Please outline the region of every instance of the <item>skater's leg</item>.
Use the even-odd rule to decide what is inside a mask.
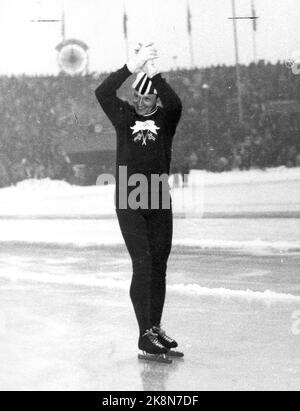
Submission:
[[[146,219],[139,210],[134,210],[129,209],[125,210],[117,210],[117,214],[122,234],[132,261],[133,272],[132,281],[130,289],[130,295],[138,322],[141,336],[142,335],[151,328],[150,308],[151,288],[152,259],[148,240]]]
[[[150,248],[152,257],[151,295],[151,321],[152,325],[159,325],[161,322],[166,293],[166,278],[167,264],[172,245],[173,229],[173,216],[171,208],[170,210],[156,210],[152,212],[148,219],[148,228]]]

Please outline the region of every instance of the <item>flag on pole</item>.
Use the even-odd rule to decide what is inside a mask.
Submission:
[[[128,17],[125,9],[124,8],[123,22],[123,26],[124,36],[126,40],[128,37],[128,31],[127,27]]]
[[[61,24],[61,36],[63,41],[64,41],[66,37],[65,32],[65,15],[64,2],[62,5],[62,14],[61,21],[62,19]]]
[[[257,18],[255,6],[254,1],[252,0],[252,13],[253,21],[252,19],[253,23],[253,29],[256,33],[257,29]]]
[[[192,33],[192,18],[189,2],[187,2],[187,26],[189,35],[193,34]]]

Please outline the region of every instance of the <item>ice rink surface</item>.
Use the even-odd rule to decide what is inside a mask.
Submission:
[[[168,267],[168,290],[163,325],[179,342],[186,358],[169,365],[137,362],[137,326],[129,296],[131,265],[115,218],[109,218],[109,207],[97,210],[99,197],[95,200],[95,188],[71,188],[63,183],[27,182],[19,187],[1,190],[0,271],[0,390],[268,390],[300,390],[300,287],[299,283],[300,249],[300,218],[245,218],[192,218],[188,215],[174,220],[174,244]],[[294,193],[294,208],[284,209],[287,200],[274,191],[272,204],[260,204],[260,210],[297,211],[297,194]],[[17,218],[16,210],[22,210],[22,200],[28,218]],[[286,185],[291,192],[297,179],[294,173]],[[74,209],[79,197],[81,202],[81,214]],[[41,207],[48,199],[53,207],[46,210]],[[30,215],[30,200],[37,216]],[[248,211],[258,211],[253,205],[247,204]],[[182,195],[188,196],[192,193],[187,189]],[[67,220],[62,216],[70,210]],[[228,182],[218,182],[219,188]],[[239,179],[236,184],[243,184]]]
[[[15,220],[5,221],[15,234],[16,242],[0,242],[0,312],[1,356],[0,389],[5,390],[214,390],[300,389],[299,334],[295,333],[295,321],[292,317],[300,308],[299,266],[300,254],[297,250],[296,232],[300,233],[298,220],[282,220],[282,239],[278,229],[276,241],[270,242],[268,238],[268,227],[276,226],[277,221],[263,220],[257,222],[246,220],[175,220],[175,243],[168,270],[168,292],[164,320],[168,332],[179,340],[181,349],[186,353],[184,361],[175,361],[171,366],[139,363],[137,359],[137,328],[128,293],[131,271],[131,265],[126,250],[117,237],[118,228],[116,220],[78,221],[20,221],[21,225],[26,223],[29,242],[18,240]],[[263,239],[250,240],[255,224],[265,233]],[[97,245],[96,232],[100,236],[102,224],[111,235]],[[289,243],[284,235],[287,225],[296,234]],[[192,233],[197,227],[202,244],[192,243]],[[39,223],[43,242],[33,241]],[[57,241],[52,240],[50,227],[55,227]],[[82,234],[81,243],[76,245],[70,239],[78,239]],[[213,232],[219,241],[212,246]],[[85,235],[93,244],[84,242]],[[189,245],[184,237],[191,239]]]

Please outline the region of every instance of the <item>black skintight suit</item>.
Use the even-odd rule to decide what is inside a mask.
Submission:
[[[134,308],[141,334],[155,325],[160,325],[165,300],[166,290],[166,278],[167,262],[170,254],[172,241],[173,224],[172,217],[172,210],[129,210],[117,210],[120,227],[128,250],[132,260],[133,272],[132,282],[130,290],[130,295]]]
[[[167,262],[171,250],[173,221],[172,208],[164,209],[161,202],[158,208],[150,207],[144,209],[120,205],[119,197],[121,192],[129,191],[126,183],[126,188],[118,172],[126,166],[128,178],[137,174],[145,176],[148,183],[149,199],[151,195],[151,176],[156,175],[169,175],[173,139],[181,115],[182,107],[180,99],[159,73],[151,79],[163,106],[147,116],[138,115],[133,106],[117,97],[117,91],[128,78],[132,74],[126,66],[108,76],[96,91],[96,96],[102,108],[114,126],[117,135],[116,188],[116,210],[121,230],[132,261],[133,269],[133,274],[130,294],[139,326],[141,336],[153,326],[160,324],[165,300]]]

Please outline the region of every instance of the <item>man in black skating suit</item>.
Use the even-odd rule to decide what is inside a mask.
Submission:
[[[139,334],[138,348],[149,354],[165,354],[172,348],[178,347],[176,341],[166,335],[161,326],[161,322],[166,292],[166,278],[167,262],[171,251],[173,228],[173,218],[169,187],[164,184],[154,189],[151,185],[151,178],[155,175],[169,175],[173,140],[182,110],[182,103],[177,95],[162,77],[156,66],[157,51],[152,43],[147,45],[140,45],[133,58],[119,70],[111,74],[96,90],[96,96],[102,108],[114,126],[117,135],[116,188],[116,211],[122,234],[132,260],[133,272],[130,295],[138,322],[140,335]],[[134,73],[138,75],[133,85],[133,98],[132,105],[117,98],[117,91],[126,80]],[[137,175],[143,175],[148,185],[139,192],[140,202],[133,202],[138,185],[129,184],[127,179]],[[166,193],[169,201],[165,201]]]

